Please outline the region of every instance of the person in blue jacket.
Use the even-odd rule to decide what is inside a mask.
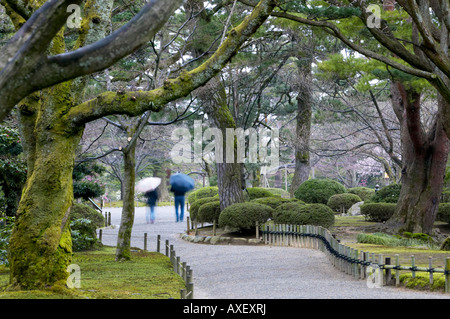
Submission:
[[[158,199],[158,191],[156,188],[155,190],[147,192],[143,195],[147,198],[147,202],[148,206],[146,210],[146,221],[148,225],[150,223],[153,224],[155,220],[155,209],[156,203]]]
[[[175,215],[176,213],[176,222],[182,222],[184,217],[185,197],[185,192],[183,192],[177,191],[172,188],[169,190],[174,193]],[[180,213],[179,215],[179,211],[180,209]]]

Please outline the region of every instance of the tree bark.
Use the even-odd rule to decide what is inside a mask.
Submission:
[[[170,196],[169,189],[167,183],[167,174],[166,169],[164,161],[163,163],[157,164],[155,166],[153,173],[155,177],[157,177],[161,178],[161,183],[159,187],[158,186],[159,194],[159,199],[162,201],[168,201],[170,200]]]
[[[217,77],[210,81],[206,87],[202,89],[201,99],[206,102],[205,110],[213,125],[221,131],[222,135],[222,148],[223,152],[221,162],[216,162],[216,171],[217,171],[220,206],[222,210],[234,203],[244,202],[244,198],[242,180],[242,163],[237,163],[237,151],[236,136],[233,140],[234,157],[232,161],[227,160],[226,156],[227,142],[227,128],[232,129],[236,129],[236,125],[231,112],[227,104],[227,98],[224,86]],[[218,152],[217,148],[215,151]]]
[[[395,212],[388,223],[399,231],[419,232],[431,234],[437,211],[444,180],[445,171],[449,150],[449,142],[444,130],[441,116],[437,115],[433,126],[427,134],[421,125],[420,118],[420,94],[398,82],[392,86],[392,100],[394,108],[401,124],[402,154],[402,175],[401,180],[402,188]],[[440,96],[439,103],[445,102]]]
[[[309,149],[311,129],[312,102],[311,73],[311,57],[308,57],[306,62],[303,62],[300,70],[299,70],[301,81],[299,82],[299,86],[297,100],[298,112],[296,118],[296,139],[294,144],[295,152],[295,169],[293,178],[290,189],[290,196],[293,197],[296,189],[309,178],[310,168],[310,154]]]
[[[10,283],[14,288],[27,289],[42,289],[59,283],[63,285],[68,275],[67,266],[71,263],[72,245],[68,219],[73,199],[72,174],[76,150],[82,134],[82,127],[77,134],[66,135],[64,129],[66,124],[55,116],[66,108],[67,104],[61,102],[58,97],[64,97],[68,86],[63,83],[54,88],[54,95],[47,96],[47,102],[30,98],[20,104],[22,138],[25,146],[25,153],[27,157],[28,177],[22,193],[10,242]]]
[[[96,103],[79,104],[75,97],[80,92],[72,92],[73,87],[80,88],[78,81],[65,82],[24,99],[20,104],[22,135],[27,158],[28,174],[17,214],[17,218],[10,242],[10,252],[11,284],[15,287],[26,289],[40,289],[60,283],[63,286],[69,274],[66,270],[71,261],[72,250],[68,219],[73,198],[72,175],[76,149],[79,143],[86,122],[114,113],[139,115],[150,109],[154,97],[165,103],[183,96],[202,85],[210,78],[217,74],[235,54],[244,41],[255,32],[268,16],[273,8],[274,1],[266,0],[235,29],[212,58],[195,70],[193,79],[182,74],[178,79],[185,88],[182,93],[173,91],[169,82],[149,95],[145,107],[137,108],[134,102],[139,98],[120,93],[116,95],[121,104],[107,103],[105,110],[96,113],[95,108],[91,109]],[[53,39],[54,49],[65,50],[61,31],[58,38]],[[134,183],[128,181],[128,185],[133,185],[130,190],[131,198],[128,202],[134,203]],[[0,87],[0,101],[4,92]],[[108,102],[104,100],[95,99],[99,102]]]
[[[131,236],[135,213],[134,198],[135,192],[134,188],[135,184],[135,156],[136,144],[135,141],[123,152],[124,158],[124,170],[123,193],[123,208],[121,218],[121,222],[118,235],[118,239],[116,253],[115,257],[116,261],[127,260],[131,259]]]

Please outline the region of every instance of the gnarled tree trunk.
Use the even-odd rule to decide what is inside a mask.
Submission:
[[[28,175],[16,216],[16,220],[10,242],[10,252],[9,259],[11,271],[10,282],[14,287],[22,289],[41,289],[58,283],[65,284],[65,280],[68,276],[67,267],[71,262],[72,244],[68,218],[73,199],[72,174],[75,156],[75,152],[81,137],[82,129],[76,134],[68,134],[64,131],[65,123],[58,118],[59,114],[69,107],[70,103],[66,104],[67,100],[59,101],[58,96],[66,96],[68,85],[62,84],[52,89],[54,91],[47,101],[36,100],[37,94],[20,103],[22,139],[24,143],[27,158],[28,170]]]
[[[420,94],[411,88],[407,88],[401,83],[397,82],[392,85],[392,100],[394,109],[401,124],[402,154],[402,174],[401,181],[402,187],[396,210],[388,223],[400,231],[419,232],[431,234],[437,211],[444,180],[445,170],[449,149],[449,142],[444,130],[441,116],[437,115],[432,126],[427,133],[424,130],[420,120]],[[443,99],[439,97],[439,103],[444,103]]]
[[[131,236],[135,212],[134,201],[135,189],[134,191],[135,183],[135,156],[136,144],[135,141],[128,146],[126,151],[124,151],[124,170],[123,193],[123,208],[121,218],[121,222],[118,235],[116,254],[116,261],[125,260],[129,260],[131,257]]]
[[[310,153],[309,149],[311,129],[312,102],[311,73],[311,57],[308,57],[299,70],[301,81],[299,82],[299,86],[297,100],[298,112],[296,118],[296,133],[294,145],[295,153],[295,169],[293,178],[290,189],[290,196],[293,197],[296,189],[309,178],[310,168]]]

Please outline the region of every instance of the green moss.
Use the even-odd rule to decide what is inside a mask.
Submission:
[[[160,253],[139,251],[132,253],[132,260],[124,262],[114,262],[114,247],[105,247],[101,250],[79,253],[75,253],[73,257],[73,263],[80,266],[81,274],[81,289],[66,289],[65,282],[60,281],[52,287],[40,290],[18,291],[6,291],[8,274],[8,269],[0,269],[0,299],[119,299],[155,299],[180,298],[180,290],[186,287],[180,276],[173,272],[169,258]]]
[[[424,290],[439,291],[443,291],[445,287],[445,276],[442,274],[433,274],[433,282],[430,286],[429,275],[430,274],[421,272],[416,272],[414,279],[409,271],[408,273],[401,274],[399,278],[401,283],[407,288],[414,289]]]

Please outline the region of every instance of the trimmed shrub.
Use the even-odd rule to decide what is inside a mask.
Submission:
[[[275,208],[273,213],[272,218],[275,223],[284,224],[291,224],[292,219],[291,216],[292,213],[297,214],[301,213],[300,212],[302,207],[306,205],[303,201],[298,200],[282,204]]]
[[[347,189],[347,192],[353,194],[357,195],[360,197],[362,201],[366,201],[370,200],[373,195],[375,195],[375,190],[371,188],[365,187],[355,187]]]
[[[281,224],[304,225],[309,225],[320,226],[328,228],[334,225],[335,219],[334,212],[327,206],[323,204],[306,204],[288,205],[284,204],[284,205],[279,206],[274,214],[274,221]]]
[[[70,215],[69,217],[71,221],[73,221],[79,219],[88,219],[92,221],[93,227],[98,228],[104,227],[105,223],[105,219],[103,215],[99,212],[93,208],[87,205],[79,203],[73,203],[73,204],[70,211]]]
[[[370,201],[380,203],[378,202],[393,203],[397,203],[400,193],[401,189],[401,185],[399,184],[392,184],[381,188],[378,192],[376,192],[374,196],[373,195]]]
[[[308,204],[304,206],[303,210],[306,216],[305,220],[305,224],[308,225],[321,226],[327,228],[331,227],[335,221],[335,217],[333,211],[327,206],[323,204]]]
[[[333,211],[341,213],[344,213],[349,209],[355,204],[362,201],[360,197],[357,195],[349,193],[344,193],[342,194],[337,194],[330,197],[327,203],[327,207],[328,205]]]
[[[187,199],[186,197],[187,201],[189,204],[190,206],[196,199],[196,192],[197,190],[193,191],[191,191],[187,197]]]
[[[258,198],[262,198],[275,196],[268,190],[264,188],[258,187],[253,187],[251,188],[247,188],[248,193],[245,192],[249,198],[249,200],[253,200]]]
[[[320,203],[326,205],[329,199],[332,195],[345,193],[346,191],[345,187],[341,184],[333,180],[327,179],[311,179],[304,182],[299,187],[294,193],[295,198],[299,199],[307,203]]]
[[[96,228],[93,222],[86,218],[82,218],[71,221],[70,226],[72,241],[72,247],[73,251],[80,251],[92,249],[96,247],[101,245],[96,236]]]
[[[450,225],[450,203],[441,203],[440,205],[439,203],[438,210],[436,220],[449,223]]]
[[[272,216],[273,210],[270,206],[265,205],[253,202],[246,202],[240,203],[233,204],[225,208],[222,212],[219,217],[219,226],[223,228],[227,226],[234,229],[243,230],[250,229],[256,226],[256,222],[263,224]]]
[[[195,201],[190,205],[189,210],[190,219],[194,221],[198,221],[198,215],[197,217],[199,207],[206,203],[218,201],[219,200],[215,197],[205,197],[207,198],[202,198]]]
[[[361,211],[361,215],[363,215],[366,220],[376,222],[383,222],[388,220],[395,212],[396,204],[392,203],[368,203],[360,206]]]
[[[290,198],[290,193],[285,190],[281,188],[266,188],[267,190],[273,194],[273,195],[282,197],[283,198]]]
[[[208,187],[205,187],[201,188],[196,191],[196,200],[203,199],[201,198],[213,197],[219,194],[218,191],[218,187],[216,186],[212,186]]]
[[[84,204],[77,203],[73,203],[70,212],[70,225],[72,240],[72,247],[73,251],[79,251],[93,249],[101,245],[97,238],[96,229],[103,227],[105,223],[104,216],[96,210]]]
[[[281,197],[274,196],[272,197],[268,197],[258,198],[251,201],[254,202],[270,206],[271,208],[275,209],[279,206],[286,203],[295,202],[301,202],[300,200],[296,199],[281,198]]]
[[[197,221],[201,223],[207,222],[209,223],[213,223],[214,221],[218,222],[219,216],[221,212],[220,205],[220,201],[216,201],[208,202],[202,205],[198,208],[197,215]]]
[[[194,191],[188,195],[187,199],[189,204],[192,205],[192,203],[199,199],[210,197],[215,197],[213,196],[218,195],[218,187],[216,186],[211,186],[209,187],[204,187]]]

